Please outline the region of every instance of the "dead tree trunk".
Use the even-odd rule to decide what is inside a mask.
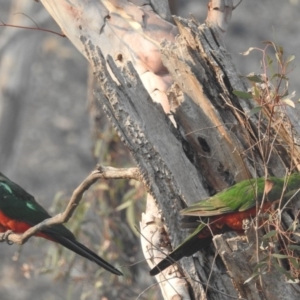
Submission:
[[[82,51],[92,65],[101,87],[98,98],[123,141],[130,150],[140,169],[146,189],[157,201],[173,245],[178,245],[187,234],[180,227],[179,209],[237,182],[251,177],[262,177],[268,173],[277,176],[284,176],[286,168],[299,167],[299,147],[294,144],[294,140],[280,137],[282,130],[270,130],[268,118],[261,120],[257,115],[248,113],[256,106],[252,101],[240,99],[231,92],[235,90],[246,92],[246,84],[237,73],[220,37],[224,24],[217,22],[213,15],[209,14],[207,23],[200,26],[193,20],[174,19],[178,28],[159,18],[150,6],[138,7],[133,5],[134,1],[91,1],[86,8],[82,0],[72,4],[59,5],[53,0],[42,0],[42,2],[56,20],[70,40]],[[244,284],[245,280],[251,276],[252,266],[249,260],[249,253],[238,247],[230,247],[232,240],[227,241],[227,236],[215,237],[215,245],[221,256],[216,258],[212,249],[198,253],[195,257],[180,261],[188,288],[181,292],[173,286],[179,299],[231,299],[235,297],[246,299],[299,299],[299,290],[294,286],[285,282],[282,275],[275,270],[262,276],[262,288],[254,280]],[[145,228],[156,223],[160,217],[155,212],[142,223]],[[158,23],[164,26],[165,35],[153,35],[151,31]],[[153,99],[161,103],[165,111],[172,111],[173,123],[166,115],[160,105],[153,102]],[[220,1],[218,13],[226,13],[225,1]],[[157,49],[157,44],[162,38],[166,38],[161,47],[161,55]],[[138,36],[139,40],[135,46],[129,44],[132,38]],[[93,4],[95,20],[88,19]],[[145,54],[142,44],[150,46],[151,50]],[[170,296],[164,294],[165,299],[176,299]],[[177,29],[181,33],[175,41]],[[117,27],[121,19],[123,28]],[[153,246],[144,246],[147,251]],[[238,273],[235,264],[241,267]],[[286,128],[283,121],[280,128]],[[144,22],[145,18],[154,22]],[[161,246],[159,239],[156,246]],[[111,38],[110,45],[107,36]]]

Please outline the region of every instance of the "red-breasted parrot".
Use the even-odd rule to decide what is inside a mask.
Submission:
[[[271,177],[266,180],[265,178],[259,178],[242,181],[226,189],[207,199],[197,202],[181,211],[181,214],[185,216],[195,216],[200,218],[189,226],[197,229],[185,240],[172,252],[152,269],[150,271],[150,275],[154,276],[177,261],[186,256],[190,256],[205,246],[212,239],[212,235],[223,233],[227,231],[234,231],[243,232],[243,220],[256,216],[256,205],[257,201],[261,204],[265,193],[265,198],[262,207],[262,212],[268,210],[272,204],[283,197],[284,202],[290,199],[300,188],[300,173],[294,173],[289,177],[279,178]]]
[[[31,227],[51,217],[41,205],[37,203],[33,196],[28,193],[22,188],[1,173],[0,174],[0,232],[5,232],[10,230],[16,233],[23,233]],[[120,271],[82,244],[78,242],[73,234],[67,228],[60,224],[45,228],[35,236],[38,236],[60,244],[72,251],[82,256],[95,263],[114,274],[119,275],[123,275]]]

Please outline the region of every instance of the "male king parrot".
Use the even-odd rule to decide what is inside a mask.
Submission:
[[[267,211],[275,201],[280,200],[282,196],[285,202],[291,198],[300,188],[300,173],[295,173],[290,176],[282,178],[271,177],[266,180],[265,178],[256,178],[242,181],[226,189],[207,199],[197,202],[181,211],[181,214],[185,216],[195,216],[199,217],[198,221],[194,221],[190,227],[196,228],[194,232],[189,236],[173,251],[169,255],[150,270],[150,275],[154,276],[177,261],[186,256],[191,256],[201,248],[208,244],[214,234],[219,234],[228,231],[243,231],[243,220],[256,216],[256,200],[261,204],[265,193],[265,198],[262,207],[262,212]]]
[[[35,201],[34,197],[29,194],[25,190],[2,174],[0,172],[0,232],[5,232],[10,230],[16,233],[23,233],[31,227],[51,217],[44,208]],[[75,237],[67,228],[60,224],[45,228],[35,235],[60,244],[72,251],[94,262],[105,269],[116,275],[123,275],[120,271],[111,265],[85,246],[77,241]]]

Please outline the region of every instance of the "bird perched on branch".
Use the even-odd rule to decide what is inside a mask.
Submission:
[[[33,196],[28,193],[22,188],[1,173],[0,174],[0,232],[11,231],[15,233],[23,233],[30,228],[51,217],[43,207],[36,202]],[[35,235],[60,244],[72,251],[95,263],[110,272],[117,275],[123,275],[120,271],[107,262],[85,246],[77,241],[74,235],[65,227],[61,223],[44,228]]]
[[[219,234],[229,231],[234,231],[241,232],[244,230],[243,225],[243,220],[257,216],[257,202],[260,211],[265,212],[270,208],[273,203],[282,199],[285,204],[300,188],[300,173],[295,173],[287,177],[281,178],[271,177],[267,179],[263,178],[256,178],[242,181],[226,189],[207,199],[197,202],[181,211],[181,215],[198,217],[198,219],[187,225],[186,227],[195,229],[191,235],[164,259],[149,271],[152,276],[156,275],[177,261],[186,256],[190,256],[208,244],[212,240],[212,235]]]

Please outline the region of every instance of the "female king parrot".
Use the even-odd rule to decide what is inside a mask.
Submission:
[[[190,256],[206,245],[211,239],[213,234],[219,234],[228,231],[243,231],[243,220],[256,216],[256,203],[262,204],[262,212],[268,210],[273,203],[282,198],[284,203],[292,197],[300,188],[300,173],[295,173],[287,177],[281,178],[271,177],[267,179],[263,178],[256,178],[242,181],[226,189],[207,199],[197,202],[181,211],[181,214],[185,216],[196,216],[200,218],[192,224],[195,231],[164,259],[160,262],[150,271],[150,275],[154,276],[177,261],[186,256]]]

